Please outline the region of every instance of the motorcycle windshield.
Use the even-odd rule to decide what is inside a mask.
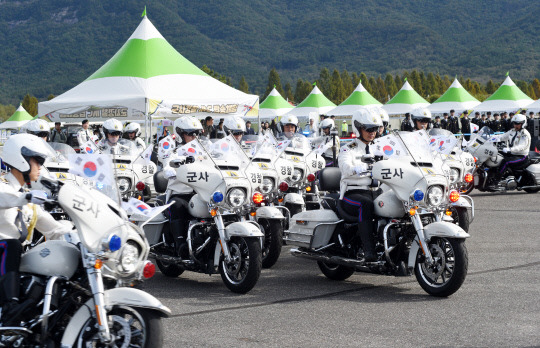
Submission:
[[[72,147],[62,143],[51,142],[53,143],[45,143],[49,149],[49,151],[52,155],[48,158],[46,162],[59,163],[69,163],[68,158],[69,155],[75,155],[76,153]]]
[[[243,150],[247,153],[252,156],[257,150],[258,144],[261,138],[261,136],[257,135],[244,135],[241,140],[241,146]]]
[[[137,147],[135,143],[127,139],[120,139],[118,142],[117,146],[118,148],[116,152],[115,150],[115,155],[117,155],[129,157],[133,157],[138,155],[143,151]]]
[[[205,148],[209,154],[212,159],[221,161],[225,161],[229,164],[237,164],[240,170],[244,170],[249,165],[250,161],[249,157],[247,155],[243,150],[240,145],[232,135],[226,137],[221,139],[212,139],[208,142],[202,144]]]

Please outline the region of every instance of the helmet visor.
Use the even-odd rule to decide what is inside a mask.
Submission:
[[[114,136],[119,136],[123,133],[120,131],[113,131],[108,133],[111,135]]]

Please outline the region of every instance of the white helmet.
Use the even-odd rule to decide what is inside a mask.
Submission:
[[[229,116],[231,117],[226,117],[223,123],[224,130],[233,134],[237,134],[241,132],[244,133],[246,132],[246,128],[244,120],[241,117],[237,116]]]
[[[50,129],[48,122],[44,120],[40,119],[34,119],[36,120],[32,120],[25,124],[24,128],[26,129],[26,132],[35,135],[39,137],[45,137],[49,135]]]
[[[512,117],[511,122],[513,124],[522,124],[522,130],[524,126],[525,128],[527,124],[526,116],[522,114],[517,114]]]
[[[116,134],[121,136],[123,128],[122,124],[119,120],[112,118],[114,119],[109,119],[104,122],[103,125],[103,131],[106,137],[109,134]]]
[[[136,137],[139,137],[141,133],[141,128],[139,124],[135,122],[132,122],[130,123],[124,127],[124,132],[127,133],[131,133],[135,132],[136,133]]]
[[[42,166],[49,154],[43,140],[36,136],[31,134],[15,134],[8,138],[4,145],[2,156],[3,162],[11,167],[16,169],[22,173],[25,174],[29,173],[30,169],[30,158],[34,158]]]
[[[382,108],[380,107],[376,109],[379,114],[383,123],[384,127],[387,127],[389,123],[389,116],[387,112]]]
[[[369,129],[377,127],[382,127],[383,125],[380,115],[372,109],[367,109],[363,108],[363,109],[358,110],[353,113],[352,120],[353,130],[357,138],[361,139],[361,134],[360,129]]]
[[[431,122],[432,114],[430,110],[426,108],[417,108],[412,111],[411,114],[411,118],[413,121],[418,120],[425,120],[429,122]]]
[[[334,120],[330,119],[332,118],[327,118],[322,121],[321,122],[319,126],[320,129],[324,129],[328,128],[333,129],[335,126]]]
[[[292,115],[285,115],[281,117],[280,122],[280,127],[282,131],[284,130],[283,126],[289,124],[291,124],[295,126],[295,133],[298,128],[298,119],[296,116]]]
[[[173,128],[174,126],[174,133],[176,136],[176,142],[183,142],[182,133],[196,133],[196,135],[202,132],[203,128],[201,122],[192,116],[185,115],[180,117],[174,121]]]

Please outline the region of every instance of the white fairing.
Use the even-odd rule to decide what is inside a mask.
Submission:
[[[536,163],[538,164],[533,164],[528,166],[526,170],[535,176],[537,185],[540,185],[540,164]]]
[[[399,198],[397,198],[393,190],[390,190],[383,193],[377,197],[374,201],[374,211],[377,216],[385,217],[390,218],[396,218],[403,217],[406,213],[404,208],[403,203]]]
[[[284,217],[282,213],[281,214],[281,210],[275,207],[268,206],[264,206],[257,209],[256,214],[256,218],[259,219],[263,218],[266,219],[284,219]]]
[[[425,192],[427,188],[426,181],[422,180],[424,177],[420,169],[411,165],[406,158],[398,160],[391,159],[380,161],[373,164],[372,177],[390,186],[398,198],[403,201],[408,201],[409,197],[412,192],[412,189],[417,188]]]
[[[68,242],[60,240],[52,240],[43,243],[36,246],[21,256],[20,272],[40,275],[45,276],[60,276],[70,279],[77,269],[80,256],[80,252],[78,248]]]
[[[168,317],[171,313],[170,309],[165,306],[153,296],[143,291],[137,289],[124,287],[107,290],[103,293],[106,307],[110,308],[113,306],[127,306],[135,308],[142,308],[153,309]],[[88,320],[92,318],[93,314],[89,309],[94,309],[94,299],[89,299],[72,317],[65,330],[61,342],[61,347],[70,347],[74,346],[82,328]]]
[[[461,197],[454,203],[451,204],[454,206],[455,206],[467,208],[472,208],[471,204],[465,199],[466,198]]]
[[[201,199],[199,194],[195,194],[190,200],[188,207],[189,213],[193,216],[199,218],[206,218],[211,216],[209,212],[208,205],[208,204]]]
[[[225,228],[226,232],[229,237],[233,236],[250,237],[264,237],[263,233],[253,224],[248,222],[235,222],[230,224]]]
[[[286,203],[304,205],[304,201],[302,195],[301,195],[297,193],[287,193],[284,198],[284,203]]]
[[[502,155],[498,154],[497,155],[490,157],[485,161],[485,164],[490,167],[498,167],[501,163],[504,157]]]

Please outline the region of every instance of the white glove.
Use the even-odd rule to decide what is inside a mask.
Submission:
[[[172,178],[176,177],[176,172],[175,170],[171,168],[168,168],[164,170],[164,176],[169,179]]]
[[[358,167],[354,167],[353,170],[355,174],[362,174],[366,172],[366,168],[362,166],[356,166]]]
[[[510,152],[510,148],[507,147],[503,149],[502,152],[505,153],[509,153]]]
[[[26,199],[31,203],[40,205],[44,204],[47,199],[47,193],[41,190],[33,190],[26,194]]]

